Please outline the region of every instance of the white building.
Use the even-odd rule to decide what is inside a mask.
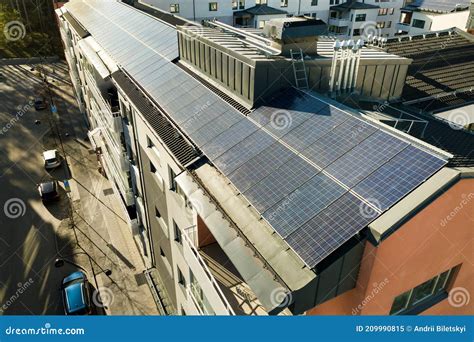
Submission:
[[[198,21],[214,18],[225,23],[240,27],[262,28],[269,19],[280,18],[287,16],[306,16],[320,19],[329,24],[332,33],[342,36],[362,36],[370,34],[380,36],[392,36],[396,32],[395,25],[398,21],[400,16],[400,8],[404,5],[404,0],[368,0],[362,1],[340,0],[221,0],[212,2],[183,0],[144,0],[138,2],[148,4],[152,6],[175,14],[191,20]]]
[[[397,26],[398,34],[405,34],[414,35],[430,31],[438,31],[456,27],[462,30],[466,31],[466,27],[470,13],[469,9],[470,5],[470,0],[447,1],[443,2],[431,0],[415,0],[411,2],[407,1],[407,5],[401,10],[401,16]]]

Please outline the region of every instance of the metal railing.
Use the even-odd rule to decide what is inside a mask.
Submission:
[[[223,304],[230,315],[235,315],[235,313],[221,289],[219,285],[212,274],[207,265],[200,255],[199,252],[195,246],[195,240],[194,242],[187,231],[182,234],[183,239],[182,239],[185,244],[190,248],[198,263],[202,268],[207,278],[218,295]]]

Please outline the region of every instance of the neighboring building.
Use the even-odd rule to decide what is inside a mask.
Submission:
[[[221,0],[214,2],[202,2],[171,0],[146,0],[134,2],[147,4],[197,22],[204,20],[216,19],[222,22],[239,27],[263,28],[267,20],[292,16],[304,16],[322,20],[329,24],[331,33],[340,36],[354,37],[365,36],[370,34],[380,36],[393,36],[396,32],[395,25],[400,17],[400,10],[404,4],[404,0],[393,0],[389,1],[375,0],[356,1],[351,0]]]
[[[471,0],[471,3],[470,7],[468,20],[466,26],[467,32],[471,34],[474,34],[474,0]]]
[[[403,1],[391,1],[369,0],[361,2],[352,0],[330,7],[329,24],[329,30],[337,36],[348,37],[362,37],[366,39],[370,36],[386,37],[393,36],[396,32],[395,24],[399,21],[400,10],[403,5]]]
[[[407,5],[401,10],[401,15],[399,23],[397,25],[398,33],[414,35],[430,31],[435,31],[444,30],[455,27],[465,31],[470,13],[469,9],[470,5],[470,0],[445,1],[429,0],[415,0],[413,1],[407,1]]]
[[[196,315],[269,314],[291,315],[320,313],[399,314],[424,312],[472,314],[472,307],[448,307],[447,295],[453,288],[462,287],[472,292],[472,255],[468,253],[474,190],[471,170],[446,167],[453,155],[323,96],[335,88],[339,96],[357,91],[360,97],[379,101],[400,99],[410,60],[373,48],[345,45],[334,50],[334,40],[318,37],[321,22],[299,18],[270,20],[264,27],[267,37],[212,22],[202,26],[157,13],[159,19],[119,2],[76,0],[58,10],[66,51],[83,51],[81,46],[88,42],[94,52],[67,59],[73,71],[83,58],[100,78],[78,79],[78,100],[105,79],[117,92],[124,138],[143,253],[150,267],[146,272],[162,314]],[[380,298],[358,309],[372,284],[389,283]],[[462,207],[451,215],[463,192]],[[291,55],[300,48],[306,52],[297,59]],[[98,116],[86,105],[88,117]]]

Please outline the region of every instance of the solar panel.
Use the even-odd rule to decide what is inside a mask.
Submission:
[[[227,151],[214,161],[214,163],[220,170],[226,174],[230,173],[236,169],[241,165],[275,142],[274,138],[262,131],[258,130]]]
[[[249,121],[242,116],[230,115],[221,116],[219,120],[213,121],[202,127],[198,130],[189,134],[197,146],[200,147],[204,145],[214,139],[230,127],[242,121]]]
[[[407,147],[408,143],[382,131],[378,131],[370,136],[361,143],[345,154],[328,166],[325,170],[347,186],[352,187],[370,174],[403,149]]]
[[[260,153],[246,162],[228,176],[229,178],[241,192],[245,191],[279,167],[291,158],[296,156],[291,150],[287,148],[279,142],[275,142]]]
[[[302,184],[318,172],[314,167],[299,157],[296,157],[289,160],[279,168],[272,171],[272,173],[251,188],[247,190],[244,194],[255,207],[261,213],[270,208],[296,189]]]
[[[355,187],[354,191],[366,198],[370,198],[383,210],[387,209],[397,202],[413,189],[424,181],[443,166],[446,162],[413,146],[409,146],[402,151]]]
[[[367,211],[364,203],[350,193],[346,193],[315,217],[286,237],[286,241],[307,264],[311,267],[315,266],[326,257],[375,219],[379,215],[374,211]]]
[[[302,153],[306,157],[322,168],[325,167],[351,149],[376,131],[376,128],[360,120],[354,118],[350,118],[338,126],[306,148]]]
[[[317,113],[300,125],[296,127],[287,134],[281,139],[287,143],[295,149],[302,150],[322,136],[339,125],[349,118],[349,116],[341,111],[335,110],[329,115],[325,113],[321,114]]]
[[[263,214],[264,218],[271,223],[276,231],[284,238],[307,221],[316,215],[336,199],[342,195],[346,190],[328,177],[321,173],[315,176],[294,191],[281,201],[275,205]]]
[[[259,128],[254,124],[248,120],[243,120],[232,126],[223,132],[217,137],[201,147],[204,153],[212,160],[214,160],[229,149],[254,132]]]

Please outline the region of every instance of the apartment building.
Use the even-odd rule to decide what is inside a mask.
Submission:
[[[443,2],[431,0],[416,0],[407,2],[406,6],[402,8],[400,20],[397,26],[398,34],[406,34],[415,35],[430,31],[435,31],[444,30],[455,27],[465,31],[470,14],[470,0],[448,1]]]
[[[424,311],[468,313],[471,307],[449,307],[447,298],[453,288],[462,287],[471,291],[472,255],[466,252],[472,211],[473,175],[469,169],[458,169],[448,164],[453,155],[366,116],[327,97],[335,83],[338,92],[357,90],[367,98],[383,100],[400,98],[410,59],[366,47],[344,46],[344,63],[337,57],[343,50],[335,47],[333,41],[316,38],[320,24],[317,20],[277,19],[266,24],[267,38],[211,21],[202,26],[164,16],[158,19],[123,3],[76,0],[58,10],[64,44],[74,52],[87,39],[96,55],[82,55],[98,73],[100,69],[117,94],[139,231],[150,268],[146,272],[155,291],[157,303],[163,314],[194,315],[290,315],[339,312],[352,314],[352,308],[360,313],[400,314]],[[386,282],[382,306],[372,303],[360,310],[357,302],[375,282]],[[452,245],[436,258],[431,255],[440,248],[443,231],[438,231],[434,214],[450,216],[441,225],[452,232]],[[388,273],[383,264],[397,262],[396,250],[404,250],[404,260],[417,256],[418,264],[410,264],[410,273],[401,268]],[[423,237],[432,229],[439,233],[435,242],[428,241],[425,248],[418,248]],[[449,214],[463,192],[467,197],[455,218]],[[420,273],[414,271],[422,260],[434,261]],[[299,45],[306,56],[296,60],[291,54]],[[87,93],[91,83],[80,83],[81,94]],[[433,221],[421,230],[417,229],[427,217]],[[298,75],[301,65],[305,70],[305,84]],[[454,258],[441,258],[456,250]],[[80,62],[68,59],[71,68]],[[86,105],[88,116],[95,116]]]
[[[263,28],[268,20],[290,16],[304,16],[320,19],[329,24],[330,33],[338,36],[355,37],[366,36],[370,34],[380,36],[393,36],[396,32],[395,24],[400,20],[400,10],[404,4],[404,0],[367,0],[363,1],[347,0],[258,0],[232,1],[222,0],[215,2],[202,2],[158,0],[135,1],[146,4],[175,14],[191,20],[198,21],[216,19],[225,23],[239,27]]]

